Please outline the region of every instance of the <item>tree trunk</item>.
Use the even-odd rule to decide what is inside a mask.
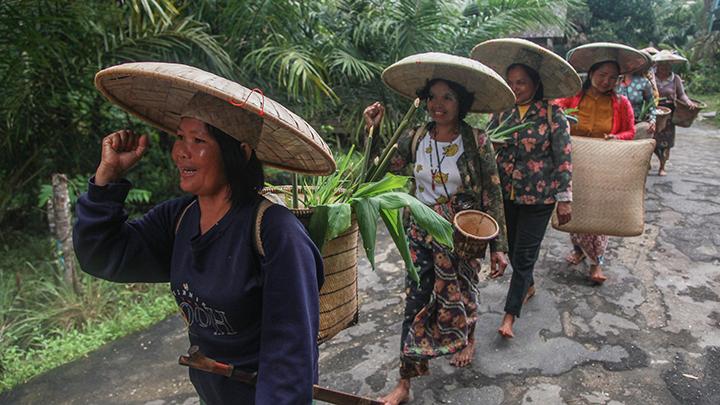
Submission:
[[[72,242],[72,225],[70,209],[70,204],[68,191],[67,178],[64,174],[52,174],[52,180],[53,196],[51,205],[53,209],[52,219],[55,223],[50,225],[51,230],[54,228],[56,238],[60,245],[60,261],[64,269],[64,273],[63,277],[66,284],[71,286],[77,295],[81,292],[75,268],[76,262]]]

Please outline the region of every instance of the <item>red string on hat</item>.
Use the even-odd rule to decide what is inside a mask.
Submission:
[[[259,116],[263,117],[265,113],[264,108],[265,97],[263,91],[259,88],[253,88],[247,95],[244,100],[240,102],[236,102],[234,98],[229,101],[232,105],[239,107],[244,108],[248,101],[251,95],[256,92],[260,94],[261,98],[261,107],[260,111]]]

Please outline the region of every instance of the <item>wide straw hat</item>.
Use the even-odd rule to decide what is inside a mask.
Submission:
[[[474,101],[470,109],[471,112],[494,112],[503,111],[513,107],[515,102],[515,97],[512,91],[498,74],[488,67],[475,60],[463,57],[442,53],[433,52],[411,55],[393,64],[384,70],[382,74],[382,79],[385,84],[402,95],[411,99],[415,99],[417,90],[423,88],[430,79],[443,79],[455,82],[461,85],[469,92],[474,94]]]
[[[277,102],[265,96],[259,90],[251,90],[241,85],[208,72],[186,65],[166,63],[143,62],[123,64],[105,69],[95,75],[95,85],[102,94],[115,104],[149,124],[169,133],[175,133],[182,117],[197,118],[222,130],[233,137],[252,146],[255,150],[258,159],[271,166],[296,172],[315,175],[326,175],[335,171],[335,163],[329,148],[316,131],[305,121]]]
[[[623,74],[648,68],[651,63],[649,55],[636,49],[622,44],[602,42],[600,42],[583,45],[575,48],[568,51],[566,59],[578,72],[588,72],[591,67],[599,62],[613,61],[619,64],[620,70],[619,74]]]
[[[683,64],[688,62],[688,60],[680,55],[676,53],[669,50],[663,50],[652,56],[653,61],[657,63]]]
[[[470,57],[479,61],[488,66],[505,78],[508,67],[513,64],[523,64],[535,70],[540,76],[543,86],[544,98],[549,99],[568,97],[577,94],[581,87],[581,81],[575,69],[567,62],[559,56],[548,50],[527,40],[512,38],[505,38],[486,41],[475,46],[470,53]]]

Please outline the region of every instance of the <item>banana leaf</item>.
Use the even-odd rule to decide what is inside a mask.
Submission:
[[[409,208],[414,220],[420,227],[431,235],[435,241],[449,248],[453,249],[453,227],[449,222],[426,205],[409,194],[402,192],[389,192],[369,198],[369,199],[378,201],[381,210],[398,210],[405,207]]]
[[[351,225],[351,219],[352,209],[350,205],[346,203],[339,203],[337,204],[322,205],[314,207],[314,211],[310,220],[309,229],[310,237],[319,249],[322,250],[324,243],[338,236],[347,230]]]
[[[417,270],[413,263],[409,248],[409,243],[403,227],[400,211],[396,209],[392,210],[385,209],[381,209],[380,214],[389,232],[405,263],[406,268],[411,279],[417,283],[419,283],[419,278]]]
[[[406,176],[400,176],[388,173],[383,178],[378,181],[364,184],[359,187],[352,197],[354,198],[371,197],[379,194],[404,188],[410,178]]]
[[[364,250],[372,268],[375,269],[375,250],[377,230],[377,223],[380,216],[380,204],[378,200],[362,198],[354,201],[352,207],[355,212],[362,241]]]

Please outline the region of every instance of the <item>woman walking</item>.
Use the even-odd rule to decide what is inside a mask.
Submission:
[[[115,282],[168,282],[186,322],[189,340],[206,355],[257,376],[256,385],[246,384],[222,376],[191,368],[188,375],[204,404],[254,403],[307,404],[312,402],[313,384],[317,382],[319,291],[323,281],[323,260],[301,223],[285,208],[275,204],[266,210],[261,222],[264,256],[255,252],[253,226],[262,197],[257,193],[263,185],[262,161],[301,172],[328,174],[335,166],[327,146],[304,121],[271,99],[253,100],[249,89],[198,69],[177,64],[141,63],[118,66],[99,73],[95,81],[103,93],[111,100],[156,127],[178,135],[170,153],[178,171],[180,188],[189,195],[161,203],[140,218],[130,221],[122,205],[132,185],[123,177],[142,157],[148,145],[147,138],[123,129],[103,138],[101,160],[85,194],[78,201],[74,240],[75,249],[83,270],[95,276]],[[289,117],[304,126],[283,126],[278,122]],[[226,100],[247,100],[241,108]],[[281,145],[292,145],[291,151]]]
[[[660,105],[670,108],[674,112],[678,101],[685,103],[690,109],[694,109],[698,107],[690,99],[685,92],[683,82],[679,75],[675,74],[672,70],[672,65],[687,63],[686,59],[667,50],[664,50],[653,56],[653,60],[656,64],[656,79],[661,100]],[[672,123],[672,115],[664,129],[656,134],[656,146],[655,153],[661,163],[658,170],[658,176],[664,176],[667,174],[666,169],[666,164],[670,156],[670,149],[674,146],[675,138],[675,124]]]
[[[505,314],[498,332],[505,338],[514,338],[513,326],[515,319],[519,317],[523,304],[535,294],[534,268],[549,220],[555,207],[561,225],[571,220],[572,183],[571,178],[572,169],[569,125],[561,109],[554,106],[547,100],[576,94],[580,87],[580,79],[574,69],[565,61],[551,52],[531,42],[519,39],[500,39],[487,41],[476,46],[471,53],[472,58],[486,64],[503,76],[516,95],[515,107],[493,116],[490,128],[528,124],[527,128],[513,133],[510,139],[498,146],[496,159],[501,181],[509,247],[509,257],[513,272],[504,308]]]
[[[578,122],[571,125],[571,134],[575,136],[584,136],[609,140],[630,140],[634,138],[635,132],[633,108],[627,98],[614,93],[621,74],[645,68],[651,63],[647,54],[623,45],[610,43],[594,43],[581,46],[568,52],[568,62],[579,71],[587,71],[587,77],[579,93],[572,97],[558,100],[557,104],[564,108],[576,108]],[[573,250],[565,259],[571,264],[580,264],[586,257],[590,262],[590,279],[593,283],[601,284],[607,280],[602,268],[604,256],[608,241],[608,235],[570,233]]]
[[[471,59],[437,53],[429,53],[410,56],[389,67],[382,75],[387,85],[407,97],[418,97],[425,102],[430,121],[426,124],[409,131],[399,139],[397,153],[391,161],[390,171],[411,173],[415,183],[415,196],[451,222],[456,212],[466,209],[484,210],[500,224],[500,234],[490,245],[492,277],[501,275],[507,263],[504,253],[507,249],[500,184],[491,143],[483,133],[470,127],[462,120],[468,112],[486,112],[503,110],[512,105],[515,98],[500,77],[487,67]],[[387,404],[397,404],[409,400],[411,379],[428,373],[428,359],[453,354],[451,363],[459,368],[470,364],[474,355],[474,333],[477,317],[478,261],[464,259],[435,242],[411,220],[406,225],[414,263],[419,268],[420,284],[407,277],[404,318],[402,324],[400,377],[394,389],[381,399]],[[364,114],[367,126],[377,128],[384,113],[384,108],[379,102],[366,107]]]

